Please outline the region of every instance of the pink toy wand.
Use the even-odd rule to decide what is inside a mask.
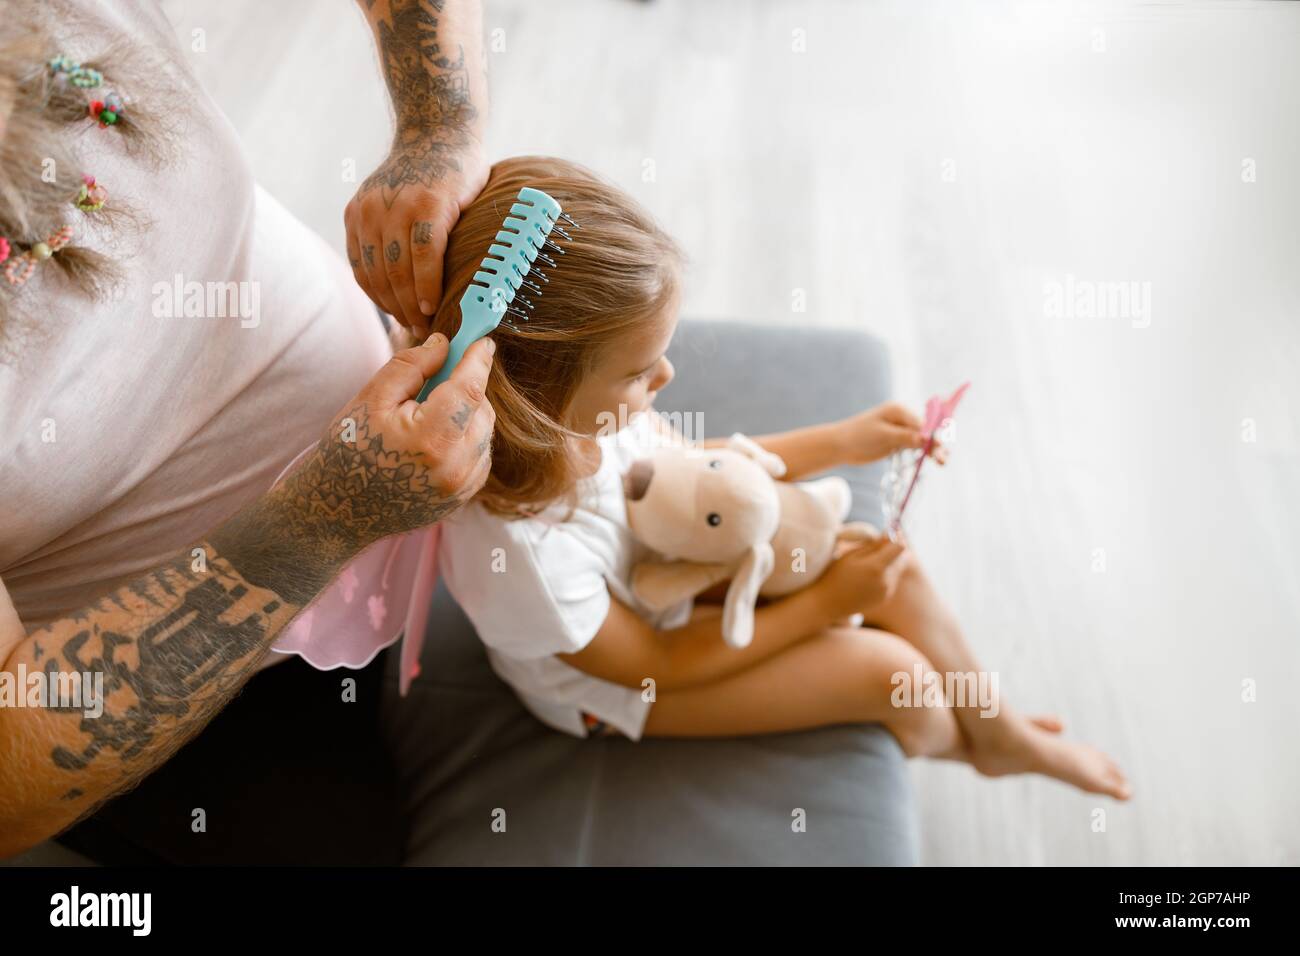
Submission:
[[[969,382],[962,384],[946,402],[938,396],[933,396],[926,401],[926,415],[922,435],[925,440],[922,452],[917,461],[912,477],[900,506],[891,524],[891,537],[895,536],[901,528],[901,519],[919,478],[919,474],[924,461],[929,457],[934,447],[936,432],[943,423],[952,417],[960,400],[969,386]]]

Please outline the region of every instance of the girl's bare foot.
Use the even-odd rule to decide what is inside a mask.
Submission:
[[[969,757],[971,764],[982,774],[993,777],[1021,773],[1039,773],[1061,780],[1087,792],[1108,795],[1120,800],[1127,800],[1132,792],[1124,774],[1106,754],[1089,745],[1067,741],[1059,737],[1062,725],[1058,719],[1049,716],[1028,718],[1013,714],[1004,714],[1001,722],[1005,731],[973,744]]]

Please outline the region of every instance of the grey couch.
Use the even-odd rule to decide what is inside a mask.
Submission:
[[[619,865],[700,864],[915,864],[919,853],[916,816],[904,759],[893,737],[878,726],[848,726],[748,739],[672,740],[577,739],[551,730],[532,717],[490,669],[481,645],[463,613],[440,587],[429,626],[421,672],[406,699],[397,697],[395,668],[389,667],[381,719],[412,814],[406,862],[413,864]],[[881,344],[864,333],[696,320],[682,322],[669,354],[678,375],[656,402],[660,412],[700,413],[707,436],[778,431],[848,414],[884,400],[889,394],[888,359]],[[878,472],[874,469],[844,469],[854,491],[854,517],[878,523]],[[792,832],[792,815],[797,807],[806,812],[806,832]],[[505,832],[493,832],[494,812],[504,810]]]

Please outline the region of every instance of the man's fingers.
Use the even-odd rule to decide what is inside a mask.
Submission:
[[[364,228],[360,233],[359,242],[362,266],[366,274],[369,295],[387,312],[403,324],[400,306],[391,289],[383,261],[382,234]]]
[[[361,258],[360,242],[353,225],[354,219],[350,208],[345,214],[346,252],[349,264],[352,270],[354,279],[366,294],[370,295],[367,278]]]
[[[473,443],[473,453],[475,457],[485,468],[490,468],[492,442],[494,434],[496,414],[494,409],[490,402],[483,402],[475,412],[469,428],[466,433],[466,440]]]
[[[480,412],[486,410],[489,414],[481,415],[486,428],[485,437],[476,440],[475,453],[478,457],[474,472],[462,492],[463,497],[470,497],[478,492],[486,482],[492,467],[491,441],[495,418],[490,403],[486,403],[480,407]]]
[[[483,402],[471,410],[467,400],[455,393],[440,389],[425,403],[416,407],[411,419],[441,464],[445,490],[466,500],[477,492],[486,481],[491,467],[491,445],[495,424],[495,412],[490,402]],[[462,425],[458,415],[467,416]]]
[[[383,268],[390,288],[400,310],[398,317],[400,322],[410,328],[421,338],[426,334],[428,325],[426,318],[417,307],[409,246],[409,229],[390,230],[386,227],[383,237]]]
[[[447,240],[447,231],[436,217],[417,218],[411,225],[410,248],[416,305],[422,315],[432,317],[441,299],[443,262]]]
[[[405,401],[416,397],[426,381],[438,372],[446,360],[448,349],[448,340],[440,333],[435,333],[421,346],[396,353],[369,382],[362,393],[366,399],[384,406],[394,407]]]

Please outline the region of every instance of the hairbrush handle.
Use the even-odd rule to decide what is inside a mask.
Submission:
[[[449,344],[447,357],[441,369],[432,377],[427,380],[417,397],[418,402],[424,402],[435,388],[440,384],[448,380],[470,346],[476,341],[492,330],[485,330],[476,335],[463,323],[461,328]]]

